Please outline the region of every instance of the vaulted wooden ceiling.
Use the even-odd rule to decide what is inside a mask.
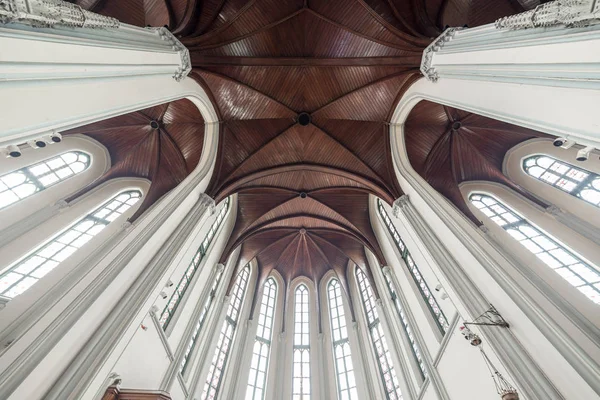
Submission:
[[[470,211],[459,189],[459,184],[466,181],[482,180],[496,182],[507,186],[538,204],[543,205],[540,201],[509,179],[503,173],[502,166],[505,154],[511,148],[524,141],[534,138],[549,136],[543,133],[427,101],[421,101],[410,113],[405,124],[405,137],[408,156],[412,166],[424,179],[453,203],[476,224],[482,224]]]
[[[500,17],[525,10],[521,3],[532,4],[535,0],[118,0],[75,0],[83,7],[137,25],[168,26],[190,50],[193,67],[191,77],[199,82],[211,97],[220,118],[220,146],[216,170],[207,192],[218,201],[237,192],[239,202],[237,222],[223,258],[227,257],[237,246],[242,246],[240,264],[257,258],[261,281],[275,268],[288,283],[300,274],[317,282],[329,270],[335,271],[346,289],[346,267],[352,262],[366,269],[365,247],[373,252],[381,264],[385,261],[371,228],[368,210],[369,193],[391,202],[403,194],[394,175],[389,146],[388,122],[395,105],[405,91],[420,75],[418,70],[423,49],[447,26],[475,26],[491,22]]]
[[[184,99],[119,116],[87,125],[64,132],[63,135],[84,134],[100,142],[108,149],[112,164],[110,169],[101,177],[83,190],[87,191],[111,179],[125,177],[145,178],[152,182],[142,204],[131,220],[134,220],[163,195],[183,181],[198,163],[202,152],[204,136],[204,121],[198,109],[192,102]],[[80,194],[75,194],[74,199]]]

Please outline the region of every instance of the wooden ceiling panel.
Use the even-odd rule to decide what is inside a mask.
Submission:
[[[507,186],[538,203],[540,202],[508,179],[502,172],[502,165],[505,154],[511,148],[528,139],[548,136],[542,133],[427,101],[421,101],[411,112],[405,124],[405,138],[408,156],[414,169],[437,190],[444,195],[477,224],[481,224],[470,211],[465,203],[459,188],[460,183],[465,181],[482,180],[497,182]]]

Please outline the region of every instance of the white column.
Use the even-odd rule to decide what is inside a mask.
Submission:
[[[188,345],[191,339],[197,323],[204,309],[207,300],[209,296],[213,296],[216,294],[211,291],[213,283],[218,275],[218,274],[223,273],[224,265],[218,262],[213,268],[208,278],[206,279],[204,288],[200,297],[189,320],[184,333],[174,354],[174,359],[172,360],[168,369],[164,376],[159,389],[164,391],[169,392],[176,378]]]
[[[415,340],[420,350],[421,355],[427,371],[429,375],[429,379],[432,383],[439,399],[446,400],[450,399],[443,382],[438,372],[420,329],[420,328],[411,310],[407,305],[408,303],[402,291],[397,289],[401,287],[397,277],[393,270],[388,266],[384,266],[382,269],[384,275],[387,275],[391,281],[395,289],[396,295],[402,306],[404,314],[411,328]],[[407,346],[411,346],[410,340],[406,337],[404,341]],[[407,335],[403,332],[405,337]]]
[[[60,131],[175,99],[193,95],[190,85],[180,84],[191,70],[189,51],[165,28],[140,28],[121,23],[114,19],[87,12],[69,3],[58,1],[54,3],[40,0],[11,1],[7,7],[0,6],[0,78],[5,83],[0,86],[0,107],[3,123],[0,132],[0,144],[19,144],[53,130]],[[203,111],[211,109],[209,101]],[[199,105],[203,96],[196,96]]]
[[[597,72],[600,65],[600,25],[589,26],[582,28],[568,27],[560,20],[541,22],[529,29],[510,21],[511,17],[497,23],[469,29],[449,28],[424,51],[421,70],[428,80],[438,86],[430,88],[419,81],[405,97],[416,94],[413,88],[418,92],[431,90],[431,100],[501,120],[559,136],[570,136],[580,144],[600,147],[600,131],[597,124],[597,106],[600,102],[600,76]],[[569,3],[588,3],[588,13],[576,14],[590,23],[600,21],[597,1],[595,15],[589,12],[592,0],[580,0]],[[555,7],[558,1],[538,7],[534,20],[539,19],[549,6]],[[523,21],[522,16],[515,19]]]
[[[453,255],[439,239],[434,231],[410,202],[406,200],[401,203],[400,209],[420,237],[440,268],[442,274],[452,287],[454,295],[464,311],[463,315],[472,320],[489,308],[490,301],[480,287],[476,285]],[[554,384],[541,369],[521,343],[512,330],[498,327],[479,327],[484,336],[484,340],[489,344],[510,374],[512,379],[517,384],[518,390],[528,398],[563,398],[562,394],[557,390]]]

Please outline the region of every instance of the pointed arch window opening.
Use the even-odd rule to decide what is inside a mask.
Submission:
[[[572,251],[549,236],[494,197],[481,193],[472,193],[469,198],[472,204],[484,214],[507,232],[516,240],[539,259],[570,283],[596,304],[600,304],[600,273],[598,267],[589,264],[584,261]]]
[[[303,283],[295,289],[294,319],[293,357],[292,394],[292,400],[310,400],[311,396],[310,357],[310,332],[309,309],[309,294],[308,289]]]
[[[398,249],[403,259],[408,267],[409,272],[415,283],[431,315],[442,335],[444,335],[449,329],[449,323],[442,309],[439,305],[418,267],[411,256],[410,252],[397,231],[392,221],[384,207],[381,200],[377,198],[378,210],[379,214],[384,222]]]
[[[600,207],[600,175],[594,173],[546,155],[533,155],[523,160],[522,169],[529,175],[538,180],[572,195],[585,201],[597,207]]]
[[[253,349],[253,354],[251,362],[246,395],[246,400],[262,400],[265,398],[267,378],[270,356],[275,307],[277,292],[277,284],[272,277],[265,282],[262,297],[257,332]]]
[[[23,259],[12,266],[0,276],[0,295],[9,298],[13,298],[27,290],[34,284],[103,230],[107,226],[138,202],[142,196],[141,190],[129,190],[117,194],[101,206],[79,220],[64,231],[55,236],[46,243],[32,252]]]
[[[355,272],[359,290],[367,319],[368,326],[371,339],[375,353],[379,372],[383,382],[387,400],[401,400],[402,396],[399,383],[385,336],[383,331],[375,304],[375,298],[370,284],[365,274],[360,268],[356,267]]]
[[[206,300],[200,316],[196,325],[189,343],[184,354],[180,367],[180,374],[184,375],[191,355],[192,355],[194,350],[200,333],[204,325],[206,318],[214,303],[216,292],[222,276],[224,271],[220,270],[217,274],[216,278],[212,286],[208,297]]]
[[[210,246],[224,219],[229,207],[229,198],[224,199],[224,205],[221,209],[216,219],[210,228],[188,267],[176,287],[160,316],[159,321],[163,329],[166,330],[192,281],[195,274],[198,270],[202,261],[206,255]]]
[[[393,283],[388,274],[384,274],[385,278],[390,294],[399,317],[405,334],[409,341],[412,354],[419,368],[420,375],[423,380],[429,376],[423,360],[421,350],[414,337],[413,330],[409,323]]]
[[[22,168],[18,170],[0,176],[0,210],[59,183],[88,169],[91,164],[91,155],[80,151],[69,151],[61,154]]]
[[[339,400],[358,400],[358,396],[349,340],[347,331],[345,313],[343,303],[341,286],[337,279],[332,279],[328,285],[328,294],[330,314],[330,321],[335,370],[337,379],[338,397]]]
[[[212,400],[216,399],[221,387],[222,380],[231,350],[238,322],[238,318],[247,288],[250,274],[250,266],[246,265],[238,274],[232,290],[230,299],[225,318],[220,332],[215,351],[204,387],[201,400]]]

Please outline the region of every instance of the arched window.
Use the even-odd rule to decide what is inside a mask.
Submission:
[[[523,168],[526,173],[535,178],[545,183],[562,190],[574,196],[582,199],[600,208],[600,175],[591,172],[574,166],[545,155],[535,155],[527,158],[523,161]]]
[[[375,298],[370,284],[366,276],[362,270],[357,267],[355,273],[362,301],[367,319],[368,327],[375,352],[377,365],[385,387],[387,399],[392,400],[401,400],[402,396],[399,385],[399,382],[394,368],[390,353],[379,318],[375,305]]]
[[[190,284],[194,275],[197,271],[203,258],[206,255],[207,251],[227,212],[229,204],[229,198],[226,198],[222,207],[214,223],[213,223],[183,276],[177,286],[169,301],[162,312],[159,320],[164,331],[166,329]]]
[[[349,341],[347,332],[345,314],[342,299],[342,294],[341,287],[337,279],[332,279],[328,286],[328,294],[330,314],[330,321],[335,368],[337,377],[338,397],[339,400],[358,400],[358,395],[356,385]]]
[[[395,243],[403,259],[408,267],[408,269],[428,308],[442,335],[449,329],[449,324],[442,310],[422,275],[417,265],[414,261],[408,249],[396,229],[392,221],[388,215],[383,205],[382,201],[378,198],[378,209],[379,213]]]
[[[546,264],[593,301],[600,304],[600,274],[597,267],[586,263],[573,252],[550,237],[496,199],[488,195],[474,192],[469,198],[473,205],[493,221],[504,229],[515,239]]]
[[[213,284],[209,295],[204,304],[202,311],[185,352],[181,364],[180,369],[180,373],[183,375],[185,372],[190,357],[195,347],[200,332],[204,324],[206,317],[212,306],[214,302],[216,290],[218,286],[223,273],[221,269],[217,274],[216,278]]]
[[[276,281],[272,278],[268,278],[264,285],[256,337],[254,345],[246,395],[246,400],[260,400],[264,399],[266,386],[272,336],[277,288]]]
[[[0,210],[21,200],[67,179],[86,170],[90,165],[90,155],[79,151],[70,151],[9,173],[4,175],[0,176]]]
[[[428,374],[423,361],[420,348],[415,340],[412,328],[409,323],[393,283],[388,274],[384,274],[388,288],[403,327],[406,335],[411,345],[411,349],[414,357],[419,367],[423,379],[425,379]]]
[[[118,194],[103,205],[78,221],[65,231],[55,236],[48,242],[40,247],[12,266],[0,276],[0,295],[12,298],[22,293],[75,252],[112,222],[140,200],[142,193],[137,190],[130,190]]]
[[[303,283],[295,289],[294,325],[293,354],[292,400],[309,400],[311,392],[310,369],[310,339],[309,308],[309,296],[308,289]]]
[[[240,311],[246,291],[250,273],[250,268],[247,264],[238,274],[232,290],[229,304],[224,322],[219,337],[215,351],[201,398],[203,400],[212,400],[216,398],[219,392],[224,370],[225,370],[236,330]]]

